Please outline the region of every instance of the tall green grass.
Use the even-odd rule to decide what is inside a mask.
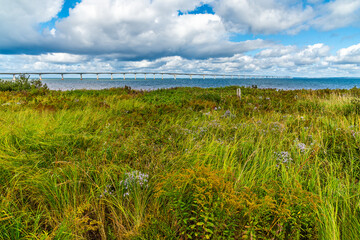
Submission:
[[[184,88],[150,91],[133,91],[129,87],[95,91],[88,90],[62,91],[36,90],[0,92],[0,239],[356,239],[360,236],[359,155],[360,144],[359,89],[343,90],[306,90],[284,91],[272,89],[242,88],[242,100],[236,97],[236,87],[216,88],[212,89]]]

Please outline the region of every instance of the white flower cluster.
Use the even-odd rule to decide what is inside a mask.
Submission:
[[[290,153],[285,151],[283,151],[278,153],[276,152],[273,153],[277,156],[277,161],[281,164],[287,164],[291,163],[293,159],[291,157]],[[279,164],[277,164],[277,167],[279,167]]]
[[[105,197],[110,195],[114,195],[115,190],[113,186],[111,185],[107,185],[105,188],[104,192],[100,195],[100,198]]]
[[[282,131],[283,129],[282,125],[280,123],[276,122],[273,122],[269,124],[269,129],[272,131],[276,131],[274,132],[278,131]]]
[[[299,142],[298,144],[297,142],[297,147],[300,151],[301,153],[305,153],[305,152],[307,149],[306,145],[303,143]]]
[[[136,170],[128,173],[125,173],[125,179],[120,182],[120,185],[122,185],[125,191],[124,196],[128,196],[129,195],[131,190],[137,187],[143,188],[147,187],[149,175]]]
[[[310,149],[306,146],[306,144],[298,141],[300,140],[296,139],[296,140],[294,140],[295,145],[298,150],[300,150],[300,153],[304,153],[308,150]]]

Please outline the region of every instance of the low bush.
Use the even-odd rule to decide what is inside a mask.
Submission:
[[[198,167],[194,169],[185,169],[180,172],[172,173],[164,176],[162,181],[158,184],[156,196],[163,200],[165,215],[173,214],[177,222],[177,235],[181,236],[185,239],[211,239],[215,236],[227,239],[233,236],[235,226],[233,220],[234,214],[239,207],[236,195],[232,183],[228,181],[222,176],[222,172],[213,171],[206,167]]]
[[[177,220],[173,230],[184,239],[302,239],[317,239],[317,217],[316,213],[319,200],[315,195],[303,189],[301,185],[296,183],[285,187],[275,181],[263,186],[256,186],[252,188],[242,187],[236,191],[233,182],[223,176],[227,174],[222,171],[215,171],[205,167],[196,167],[192,169],[185,169],[181,171],[165,175],[157,186],[156,196],[161,199],[163,206],[162,215],[171,215]]]
[[[357,114],[360,113],[360,98],[353,98],[351,102],[355,110],[355,111]]]
[[[206,94],[202,94],[197,97],[197,99],[209,101],[214,102],[217,104],[219,104],[221,101],[221,96],[219,94],[211,93],[204,93]]]
[[[44,84],[39,80],[29,80],[29,76],[24,75],[20,75],[15,81],[0,80],[0,91],[14,91],[33,90],[37,90],[41,89],[46,90],[48,89],[46,84]]]

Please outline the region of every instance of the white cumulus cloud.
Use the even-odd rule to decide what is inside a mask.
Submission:
[[[56,16],[61,9],[63,4],[63,0],[0,0],[0,44],[0,48],[13,47],[11,46],[18,44],[20,48],[23,45],[32,45],[41,40],[39,32],[39,24],[49,21]]]
[[[56,34],[57,50],[61,52],[68,51],[79,54],[93,54],[116,53],[119,58],[123,59],[156,58],[166,56],[180,55],[189,58],[204,58],[214,56],[229,56],[239,52],[251,50],[255,44],[257,48],[266,47],[269,43],[257,40],[253,44],[245,43],[233,43],[228,41],[229,35],[219,15],[205,14],[192,14],[178,15],[179,10],[185,12],[190,11],[204,3],[204,1],[195,0],[179,1],[153,0],[104,0],[100,1],[94,0],[84,0],[71,10],[69,17],[60,21],[56,25]]]
[[[325,31],[360,23],[360,0],[310,0],[306,1],[286,0],[103,0],[83,0],[70,10],[68,17],[57,20],[53,29],[40,29],[41,24],[54,19],[62,8],[64,0],[0,0],[0,70],[5,71],[104,71],[141,69],[155,71],[173,71],[202,72],[228,72],[254,74],[285,75],[326,75],[326,73],[359,73],[360,59],[360,45],[356,44],[339,50],[335,55],[331,55],[329,46],[321,43],[310,45],[302,48],[294,45],[282,45],[260,39],[235,42],[229,40],[233,34],[298,34],[302,29],[315,28]],[[203,4],[208,4],[213,7],[215,14],[187,14]],[[255,49],[257,54],[249,52]]]
[[[347,26],[357,22],[360,20],[360,0],[334,0],[336,1],[331,1],[325,4],[326,5],[319,6],[317,11],[319,12],[318,16],[312,22],[313,25],[318,28],[324,30],[330,30]]]
[[[36,56],[26,55],[0,55],[0,69],[4,69],[5,72],[18,71],[30,72],[39,71],[71,72],[82,71],[132,71],[135,69],[139,71],[158,72],[166,72],[217,73],[247,74],[289,76],[306,76],[310,77],[333,76],[358,76],[360,73],[360,44],[339,50],[335,55],[331,55],[330,51],[330,47],[322,43],[318,43],[301,48],[292,45],[286,46],[280,45],[272,46],[259,52],[253,56],[241,53],[228,57],[213,57],[205,59],[190,59],[179,56],[161,57],[151,60],[126,61],[117,59],[113,55],[89,56],[59,53],[55,54],[44,54]]]
[[[325,31],[348,26],[352,24],[356,24],[360,19],[360,0],[335,0],[331,1],[315,0],[308,0],[307,2],[292,0],[215,0],[214,5],[216,13],[221,17],[229,30],[234,32],[260,34],[270,34],[279,33],[296,34],[311,27]]]
[[[214,4],[216,13],[221,16],[231,31],[245,33],[249,32],[257,34],[270,34],[292,30],[301,29],[303,24],[312,18],[314,14],[312,7],[308,5],[305,8],[301,2],[290,0],[219,0]]]
[[[356,65],[360,66],[360,42],[359,44],[353,45],[349,47],[338,50],[336,56],[331,56],[327,58],[328,61],[332,63],[348,65]]]

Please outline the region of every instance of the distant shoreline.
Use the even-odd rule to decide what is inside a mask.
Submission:
[[[44,79],[43,82],[47,84],[50,89],[59,90],[82,89],[90,89],[94,90],[101,89],[129,86],[133,89],[141,90],[148,90],[165,89],[177,87],[189,87],[212,88],[231,86],[239,86],[250,87],[255,85],[259,88],[272,88],[284,90],[310,89],[314,90],[319,89],[350,89],[356,86],[360,86],[360,78],[295,78],[287,79],[288,78],[269,79],[204,79],[206,80],[195,78],[191,80],[187,78],[180,78],[176,79],[163,79],[165,80],[157,79],[156,80],[150,79],[126,79],[128,80],[118,79],[111,80],[109,79],[86,79],[82,80],[76,79],[67,79],[63,80],[49,79],[50,80]]]
[[[214,79],[208,78],[204,79],[195,77],[193,79],[185,78],[177,78],[176,80],[172,78],[156,79],[148,78],[146,79],[139,77],[135,80],[134,78],[128,78],[124,80],[121,78],[115,78],[112,80],[108,78],[99,78],[99,81],[95,78],[85,78],[81,81],[78,77],[74,78],[67,77],[62,80],[59,78],[43,78],[42,82],[47,84],[50,90],[70,90],[81,89],[96,90],[120,87],[129,86],[133,89],[140,90],[150,90],[165,89],[177,87],[190,87],[211,88],[231,86],[239,86],[250,87],[254,85],[262,89],[272,88],[282,90],[287,90],[310,89],[314,90],[319,89],[350,89],[360,85],[360,78],[344,77],[318,78],[302,78],[298,77],[290,78],[256,79],[240,79],[220,78]]]

